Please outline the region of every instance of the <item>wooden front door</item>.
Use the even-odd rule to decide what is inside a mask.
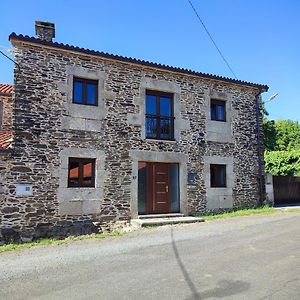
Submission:
[[[169,164],[165,163],[147,163],[147,180],[148,178],[147,186],[147,209],[148,213],[167,213],[171,212],[170,194],[169,191],[170,171]]]

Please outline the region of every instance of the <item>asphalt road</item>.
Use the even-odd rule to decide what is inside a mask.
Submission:
[[[300,299],[300,213],[279,213],[275,215],[231,218],[190,225],[170,226],[148,229],[130,233],[124,236],[99,240],[86,240],[55,246],[37,247],[25,250],[0,253],[0,299],[153,299],[290,299]]]

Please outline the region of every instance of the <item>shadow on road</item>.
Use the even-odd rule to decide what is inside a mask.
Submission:
[[[171,228],[171,238],[174,254],[181,271],[188,286],[191,291],[191,296],[187,297],[186,300],[201,300],[213,297],[220,298],[234,295],[240,293],[244,292],[250,288],[250,284],[246,282],[238,280],[222,280],[217,283],[215,288],[202,292],[198,292],[197,288],[190,276],[179,254],[177,246],[174,237],[173,228]]]

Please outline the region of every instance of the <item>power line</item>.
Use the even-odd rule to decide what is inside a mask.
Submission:
[[[0,53],[5,57],[11,61],[15,64],[16,64],[17,68],[18,66],[19,74],[18,73],[16,79],[20,73],[20,67],[18,63],[17,63],[11,58],[2,51],[0,49]]]
[[[0,53],[14,63],[15,63],[15,61],[3,52],[0,50]]]
[[[212,36],[205,25],[203,21],[200,17],[191,0],[188,0],[189,3],[197,17],[205,30],[210,39],[215,47],[219,53],[221,57],[229,69],[230,71],[233,75],[236,80],[237,78],[237,77],[233,70],[230,66],[228,62],[217,45]]]

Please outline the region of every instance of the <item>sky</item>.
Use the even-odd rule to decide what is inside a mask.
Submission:
[[[1,4],[0,33],[0,50],[12,57],[12,47],[8,39],[9,34],[13,32],[31,36],[35,36],[34,21],[39,20],[53,22],[56,27],[55,41],[109,53],[132,57],[227,77],[233,76],[204,30],[187,0],[90,0],[86,1],[72,0],[54,0],[48,1],[26,0],[4,0]],[[279,93],[275,100],[265,103],[269,114],[269,119],[288,119],[300,121],[299,95],[300,81],[300,0],[192,0],[194,6],[220,49],[239,79],[256,83],[266,84],[270,87],[269,92],[262,95],[266,102],[272,95]],[[13,63],[0,54],[0,83],[13,83]]]

